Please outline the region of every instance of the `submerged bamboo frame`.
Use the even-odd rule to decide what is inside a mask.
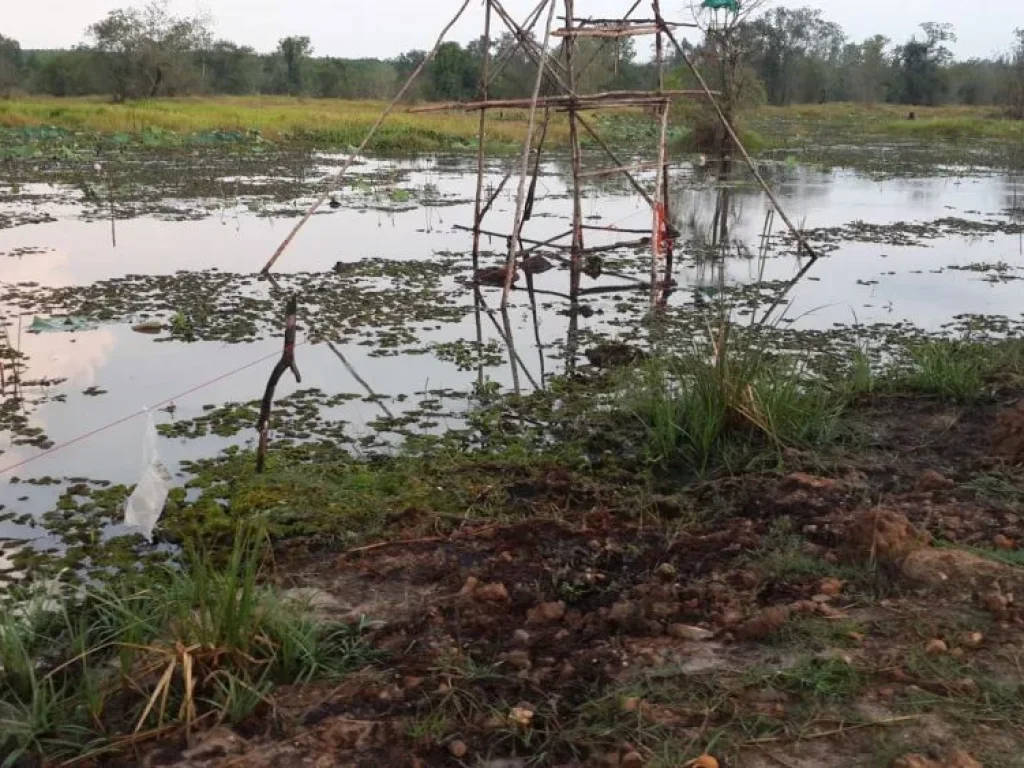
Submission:
[[[584,257],[619,247],[651,245],[650,283],[638,286],[650,291],[651,311],[664,305],[673,285],[673,242],[679,231],[671,222],[669,157],[667,147],[669,113],[675,99],[706,98],[772,205],[813,263],[818,257],[787,215],[756,167],[702,75],[677,40],[673,30],[696,25],[665,20],[659,0],[634,0],[622,18],[579,18],[575,12],[575,0],[540,0],[519,25],[498,0],[485,0],[484,47],[479,96],[477,101],[431,105],[408,110],[414,112],[452,110],[479,111],[477,170],[472,249],[474,276],[479,266],[481,236],[505,237],[509,249],[501,302],[504,330],[485,300],[479,285],[474,285],[477,347],[483,346],[482,313],[488,316],[508,347],[517,391],[520,367],[533,386],[538,386],[515,350],[507,307],[515,272],[523,259],[541,247],[568,250],[570,311],[569,366],[574,365],[579,296],[601,290],[580,291]],[[523,237],[522,229],[531,218],[551,110],[567,113],[572,167],[572,222],[570,231],[544,241]],[[507,235],[484,229],[484,222],[496,199],[516,171],[510,171],[485,201],[486,141],[489,110],[506,108],[529,109],[529,126],[522,153],[513,230]],[[581,206],[583,178],[620,173],[652,209],[650,236],[639,240],[587,248],[583,237],[586,231],[640,232],[585,224]],[[637,36],[654,36],[658,87],[645,91],[608,91],[588,94],[579,92],[580,78],[608,43]],[[660,124],[656,161],[626,164],[580,113],[589,109],[650,108]],[[272,270],[297,235],[326,200],[331,186],[343,177],[436,54],[447,35],[469,6],[471,0],[462,0],[453,18],[448,22],[429,51],[373,125],[371,129],[280,244],[262,269],[261,275],[273,282]],[[490,88],[513,55],[522,50],[538,69],[531,99],[490,99]],[[666,43],[671,44],[701,85],[698,90],[670,90],[665,87]],[[609,159],[611,167],[585,173],[582,168],[581,134],[586,133]],[[517,42],[502,60],[493,60],[490,51],[495,18],[511,32]],[[582,38],[597,38],[601,47],[580,66],[577,43]],[[651,169],[656,170],[654,190],[650,190],[633,174]],[[536,302],[532,274],[526,276],[536,330]],[[632,14],[649,1],[653,18],[634,19]],[[533,30],[547,12],[542,44],[535,39]],[[558,3],[564,6],[563,27],[554,26]],[[549,53],[551,39],[561,40],[561,55]],[[261,437],[265,451],[267,416],[261,418]],[[351,372],[369,390],[369,385],[342,359]],[[538,135],[537,114],[543,108],[544,116]],[[288,332],[294,334],[295,322],[292,314]],[[555,244],[571,235],[570,245]],[[285,369],[289,366],[286,338]],[[541,386],[544,377],[541,351]],[[478,376],[483,384],[482,364]]]
[[[508,249],[500,309],[506,310],[517,271],[529,253],[542,246],[567,252],[570,276],[568,297],[574,305],[579,295],[584,256],[608,249],[585,247],[584,232],[593,228],[584,226],[581,203],[583,179],[620,173],[651,208],[650,263],[649,291],[652,310],[665,304],[673,286],[674,238],[679,235],[671,216],[671,160],[668,153],[669,117],[674,100],[693,98],[707,99],[756,179],[801,246],[815,260],[817,256],[783,210],[780,203],[759,172],[718,103],[716,97],[677,40],[673,30],[697,25],[665,20],[661,0],[634,0],[623,17],[615,18],[578,18],[575,0],[540,0],[520,26],[502,6],[502,0],[486,0],[485,40],[492,40],[491,17],[493,13],[516,39],[515,51],[523,52],[537,68],[532,98],[490,99],[488,87],[496,76],[487,72],[488,60],[485,56],[481,91],[477,100],[426,105],[409,110],[413,112],[459,111],[480,112],[478,143],[484,146],[489,111],[501,109],[523,109],[529,111],[529,127],[523,150],[514,222],[510,234],[485,228],[486,210],[478,211],[472,226],[474,271],[478,268],[481,235],[504,238]],[[570,233],[554,238],[555,242],[571,235],[571,244],[562,244],[524,237],[523,228],[530,218],[550,109],[567,114],[572,171],[571,192],[572,208]],[[580,77],[600,54],[600,50],[581,66],[577,52],[580,38],[598,38],[603,46],[624,37],[650,36],[654,38],[657,84],[653,90],[617,90],[587,93],[579,91]],[[659,126],[657,158],[647,162],[623,161],[581,113],[587,110],[644,107],[653,112]],[[699,89],[666,89],[667,52],[671,47],[693,72]],[[598,170],[583,171],[581,137],[585,134],[607,157],[611,164]],[[544,130],[538,143],[535,134],[538,109],[545,109]],[[635,176],[640,171],[655,171],[653,190]],[[536,309],[532,275],[526,271],[531,304]],[[551,38],[562,41],[559,55],[548,52]],[[483,189],[484,163],[478,163],[477,189]],[[650,10],[649,18],[633,18],[642,5]],[[542,36],[533,34],[538,22],[547,17]],[[564,9],[555,26],[555,8],[560,3]],[[533,157],[529,197],[525,196]]]

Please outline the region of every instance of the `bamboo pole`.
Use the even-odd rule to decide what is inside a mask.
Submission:
[[[359,383],[368,394],[379,406],[389,418],[394,418],[393,414],[386,406],[381,398],[351,364],[341,351],[335,345],[329,338],[326,342],[328,347],[342,363],[355,380]]]
[[[329,178],[330,185],[336,184],[349,170],[355,162],[356,158],[361,155],[377,132],[428,64],[435,56],[446,35],[462,16],[472,0],[464,0],[456,14],[443,29],[429,53],[409,77],[398,93],[381,114],[356,150],[351,153],[339,171]],[[326,186],[324,190],[314,202],[285,238],[263,268],[262,272],[268,273],[301,230],[328,198],[330,194],[330,186]]]
[[[499,335],[505,343],[510,352],[510,356],[517,362],[522,371],[535,389],[542,389],[538,385],[521,359],[516,351],[511,335],[506,334],[506,332],[498,322],[494,315],[494,311],[487,304],[479,287],[479,286],[474,287],[479,296],[479,300],[487,315],[491,321]],[[507,311],[502,314],[507,318],[508,314]],[[518,373],[514,377],[518,379]]]
[[[670,29],[665,28],[665,33],[679,55],[698,81],[731,139],[740,152],[752,173],[799,244],[805,249],[812,259],[817,260],[818,256],[807,242],[803,235],[790,219],[774,194],[756,167],[752,159],[729,121],[726,117],[705,80],[684,50]]]
[[[551,35],[551,29],[555,13],[556,0],[549,0],[549,10],[541,53],[541,58],[534,86],[527,131],[527,136],[522,153],[522,166],[516,200],[516,213],[513,231],[509,243],[505,280],[501,303],[501,310],[506,310],[516,267],[516,258],[521,245],[521,236],[524,220],[527,180],[529,173],[529,161],[532,148],[538,101],[548,58],[547,54]]]
[[[538,98],[538,106],[567,108],[573,106],[578,109],[601,109],[616,106],[631,106],[638,103],[646,103],[666,97],[680,98],[685,97],[706,97],[704,91],[695,89],[675,89],[656,92],[637,90],[621,90],[582,95],[561,95]],[[510,98],[484,101],[461,102],[455,101],[424,105],[409,108],[406,113],[415,114],[448,111],[468,111],[496,109],[526,109],[533,105],[533,98]]]
[[[577,38],[620,38],[636,36],[649,36],[657,33],[659,28],[655,25],[640,26],[598,27],[593,28],[579,27],[558,30],[553,33],[556,37],[564,37],[571,36]]]
[[[524,213],[524,222],[529,221],[532,217],[536,196],[536,190],[539,177],[542,155],[548,131],[550,120],[550,110],[546,108],[540,138],[535,153],[535,157],[534,168],[528,192],[526,202]]]
[[[472,248],[472,268],[475,275],[479,268],[480,244],[481,237],[480,228],[483,217],[483,192],[486,152],[485,148],[487,115],[486,111],[481,111],[479,117],[477,164],[477,171]],[[486,101],[488,97],[492,9],[490,0],[486,0],[484,35],[484,47],[481,77],[481,98]],[[479,303],[475,301],[475,324],[478,359],[480,363],[478,370],[478,383],[483,384],[482,348],[483,344],[483,330]]]
[[[580,287],[580,278],[582,263],[582,252],[584,245],[582,224],[583,220],[581,197],[581,184],[582,160],[577,109],[574,102],[568,107],[571,155],[572,159],[573,207],[572,227],[573,231],[570,270],[570,295],[575,306]],[[571,35],[564,38],[564,45],[569,94],[576,94],[578,85],[575,59],[576,51],[576,38]],[[574,15],[574,0],[565,0],[566,29],[570,29]]]
[[[513,33],[513,34],[524,39],[523,49],[536,66],[540,66],[543,58],[538,55],[537,44],[515,22],[504,9],[499,0],[492,0],[495,8],[499,15]],[[545,76],[551,86],[567,93],[571,91],[563,78],[555,68],[565,72],[562,63],[556,60],[546,69]]]
[[[491,0],[494,8],[499,16],[516,38],[520,40],[524,50],[533,60],[535,64],[540,65],[543,57],[539,55],[539,47],[530,35],[517,24],[499,0]],[[557,85],[565,89],[563,80],[554,68],[558,68],[565,72],[561,63],[556,61],[547,71],[547,77]]]
[[[659,143],[659,156],[657,178],[655,187],[656,193],[656,199],[653,211],[651,275],[651,292],[650,296],[652,311],[658,304],[658,272],[662,246],[666,217],[663,195],[663,180],[665,172],[667,131],[668,123],[669,107],[667,103],[662,106],[660,118],[661,125]]]
[[[503,58],[497,62],[488,82],[488,86],[492,85],[503,72],[505,68],[522,46],[522,41],[519,37],[514,36],[516,40],[515,45],[512,46],[502,54]],[[525,33],[530,34],[539,19],[546,4],[547,0],[540,0],[527,16],[521,26]],[[488,2],[489,9],[492,4]]]

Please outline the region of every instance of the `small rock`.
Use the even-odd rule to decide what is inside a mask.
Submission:
[[[953,488],[955,483],[933,469],[929,469],[924,471],[917,480],[917,490],[924,492],[938,491]]]
[[[1016,549],[1016,544],[1013,540],[1002,534],[998,534],[992,538],[992,545],[998,550],[1009,551]]]
[[[714,636],[714,633],[706,629],[690,625],[676,623],[670,625],[667,630],[669,635],[674,638],[694,642],[701,642],[709,640]]]
[[[974,758],[968,753],[961,749],[956,749],[946,755],[945,762],[945,768],[984,768],[983,764]]]
[[[608,620],[621,624],[626,623],[636,615],[636,607],[633,603],[626,601],[621,601],[612,605],[608,613]]]
[[[642,700],[637,697],[630,697],[623,699],[621,705],[621,710],[625,712],[634,712],[639,709]]]
[[[532,662],[529,653],[524,650],[518,650],[509,652],[503,655],[503,659],[512,666],[521,671],[528,671],[532,666]]]
[[[462,740],[455,740],[449,743],[448,748],[449,751],[452,756],[458,759],[464,758],[468,754],[469,750],[468,746]]]
[[[941,768],[938,763],[923,755],[915,753],[903,755],[892,762],[891,768]]]
[[[566,613],[566,606],[564,602],[563,601],[553,602],[540,603],[528,612],[526,623],[529,625],[535,625],[556,622],[562,620]]]
[[[620,764],[623,768],[640,768],[643,764],[643,759],[641,755],[633,750],[623,755]]]
[[[983,606],[997,616],[1000,617],[1006,613],[1009,606],[1009,598],[1003,594],[1000,588],[996,587],[981,595],[980,599]]]
[[[652,615],[659,618],[667,618],[675,615],[679,613],[680,607],[678,603],[672,602],[658,602],[651,604],[650,609]]]
[[[839,579],[835,578],[825,578],[819,583],[818,588],[819,593],[830,597],[837,596],[842,593],[844,586],[843,582]]]
[[[656,574],[667,580],[670,580],[676,577],[677,573],[677,568],[671,563],[666,562],[660,564],[656,569]]]
[[[940,639],[932,639],[926,644],[925,649],[926,654],[931,655],[941,655],[948,652],[948,647],[946,643]]]
[[[468,596],[473,594],[476,589],[480,584],[480,580],[474,576],[469,576],[458,594],[461,596]]]
[[[534,713],[531,709],[524,707],[514,707],[510,712],[508,718],[511,724],[524,728],[528,728],[531,724],[534,717]]]
[[[719,768],[719,761],[711,755],[704,754],[687,764],[688,768]]]
[[[980,648],[984,641],[984,635],[979,632],[972,632],[968,633],[965,633],[961,638],[960,644],[965,648],[974,649]]]
[[[835,490],[837,486],[837,481],[833,479],[825,478],[820,477],[801,472],[797,472],[789,475],[783,481],[782,485],[784,489],[794,490],[795,489],[828,492]]]
[[[970,696],[974,696],[977,695],[980,689],[978,684],[974,679],[967,677],[953,681],[952,688],[959,693]]]
[[[200,735],[195,745],[182,754],[188,761],[203,761],[243,752],[246,742],[233,732],[225,728],[215,728]]]
[[[148,320],[137,324],[131,328],[134,332],[148,334],[159,334],[163,329],[163,325],[161,321],[157,320]]]
[[[789,620],[790,612],[786,607],[776,606],[762,611],[757,615],[742,624],[735,630],[738,637],[749,640],[759,640],[769,637],[783,627]]]
[[[513,643],[517,645],[527,645],[531,642],[531,637],[530,633],[522,629],[517,629],[513,634]]]
[[[510,599],[507,589],[503,583],[498,582],[480,585],[473,591],[473,596],[480,600],[492,602],[505,602]]]

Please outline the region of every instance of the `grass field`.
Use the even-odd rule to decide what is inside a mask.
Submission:
[[[147,132],[158,142],[161,132],[173,137],[216,132],[256,132],[273,141],[308,141],[339,146],[358,144],[385,106],[384,102],[271,97],[229,97],[166,99],[115,105],[102,98],[65,99],[34,97],[0,102],[0,127],[11,129],[49,127],[100,134],[137,136]],[[744,116],[745,127],[756,132],[768,148],[827,137],[849,143],[870,143],[898,139],[931,142],[956,142],[969,139],[1024,143],[1024,122],[1005,119],[997,109],[960,107],[914,108],[916,120],[906,119],[910,108],[898,105],[831,104],[782,107],[763,107]],[[448,112],[412,114],[400,108],[386,123],[371,147],[377,151],[426,151],[475,147],[478,123],[477,114]],[[487,135],[489,146],[508,148],[520,143],[526,135],[526,110],[503,110],[492,113]],[[645,143],[655,135],[640,126],[650,121],[636,113],[597,116],[613,133],[612,139],[620,144]],[[566,143],[569,132],[564,116],[558,114],[552,122],[548,140],[555,145]]]
[[[46,126],[104,134],[139,134],[147,129],[183,134],[199,134],[217,131],[242,132],[256,131],[269,140],[313,140],[337,145],[358,144],[386,106],[385,102],[269,97],[218,97],[151,100],[116,105],[99,98],[75,99],[37,98],[0,102],[0,126],[11,128],[30,128]],[[386,121],[374,143],[376,150],[425,151],[475,145],[478,126],[477,114],[449,113],[410,114],[400,108]],[[487,131],[488,144],[511,145],[521,143],[526,133],[526,112],[506,111],[493,115]],[[556,120],[550,135],[554,141],[563,141],[567,135],[567,128]]]
[[[860,143],[872,143],[882,140],[960,141],[970,139],[1024,142],[1024,121],[1009,120],[998,108],[953,106],[949,107],[909,107],[905,105],[871,105],[838,103],[821,105],[798,105],[786,107],[761,107],[747,117],[749,126],[765,136],[769,143],[776,143],[781,138],[804,138],[808,133],[826,136],[833,141],[839,140]],[[915,120],[908,119],[910,111],[915,113]]]

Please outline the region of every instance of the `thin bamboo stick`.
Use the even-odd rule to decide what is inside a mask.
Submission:
[[[525,211],[527,178],[529,173],[529,162],[533,139],[539,97],[548,58],[547,54],[550,41],[552,24],[554,19],[556,0],[550,0],[549,10],[538,71],[534,86],[526,139],[523,150],[522,167],[516,199],[516,213],[513,231],[509,243],[505,280],[501,303],[503,312],[507,307],[508,299],[516,268],[516,256],[521,247],[521,236]]]
[[[540,54],[540,47],[534,38],[518,25],[499,0],[492,0],[493,7],[498,15],[512,33],[521,42],[524,52],[539,66],[541,59]],[[547,77],[557,85],[561,85],[561,75],[553,68],[557,68],[564,72],[560,62],[554,62],[548,70]]]
[[[583,223],[581,196],[581,186],[582,160],[576,103],[570,103],[569,110],[570,145],[572,158],[573,208],[572,228],[573,232],[570,271],[570,295],[574,304],[579,293],[582,256],[584,244],[582,227]],[[576,38],[570,35],[564,38],[564,46],[569,93],[575,94],[578,87],[575,57],[576,51]],[[571,28],[571,20],[574,16],[574,0],[565,0],[565,9],[566,27]]]
[[[694,89],[676,89],[659,91],[624,90],[574,96],[564,95],[542,97],[538,99],[538,106],[547,107],[568,107],[573,106],[578,109],[595,108],[606,108],[618,105],[632,105],[638,102],[647,102],[667,98],[690,97],[705,97],[705,91]],[[470,111],[496,109],[523,109],[531,107],[533,103],[532,98],[512,98],[465,102],[447,102],[410,107],[406,112],[413,114],[447,111]]]
[[[497,62],[488,82],[488,86],[492,85],[503,72],[506,67],[511,61],[522,46],[522,41],[517,35],[515,44],[502,54],[503,58]],[[531,33],[533,28],[536,24],[540,17],[547,0],[541,0],[528,15],[521,26],[526,34]]]
[[[668,105],[664,105],[660,114],[661,124],[659,143],[659,155],[657,181],[655,186],[656,192],[656,200],[653,213],[651,276],[651,306],[653,310],[658,302],[658,273],[664,229],[665,215],[663,193],[663,179],[665,171],[667,134],[669,109]]]
[[[479,118],[476,189],[472,254],[472,264],[474,275],[478,271],[480,251],[480,226],[483,216],[483,196],[487,113],[481,110]],[[481,99],[488,100],[492,9],[490,0],[487,0],[485,12],[484,47],[481,77]],[[483,383],[482,349],[483,345],[483,333],[480,306],[476,302],[475,322],[477,354],[481,364],[478,369],[479,384]]]
[[[393,419],[394,415],[386,406],[381,398],[351,364],[341,351],[335,345],[332,341],[326,340],[327,346],[339,359],[352,376],[363,388],[385,413],[388,417]]]
[[[263,268],[262,272],[268,273],[304,226],[329,197],[330,187],[344,176],[366,148],[379,129],[423,71],[428,63],[433,59],[447,34],[461,17],[472,0],[465,0],[456,14],[443,29],[429,53],[409,77],[398,93],[378,118],[357,149],[351,153],[339,171],[329,178],[330,183],[318,197],[285,238]]]
[[[552,34],[558,37],[565,37],[570,36],[578,38],[620,38],[636,36],[649,36],[657,33],[659,28],[655,25],[641,26],[597,27],[593,28],[579,27],[557,30]]]

